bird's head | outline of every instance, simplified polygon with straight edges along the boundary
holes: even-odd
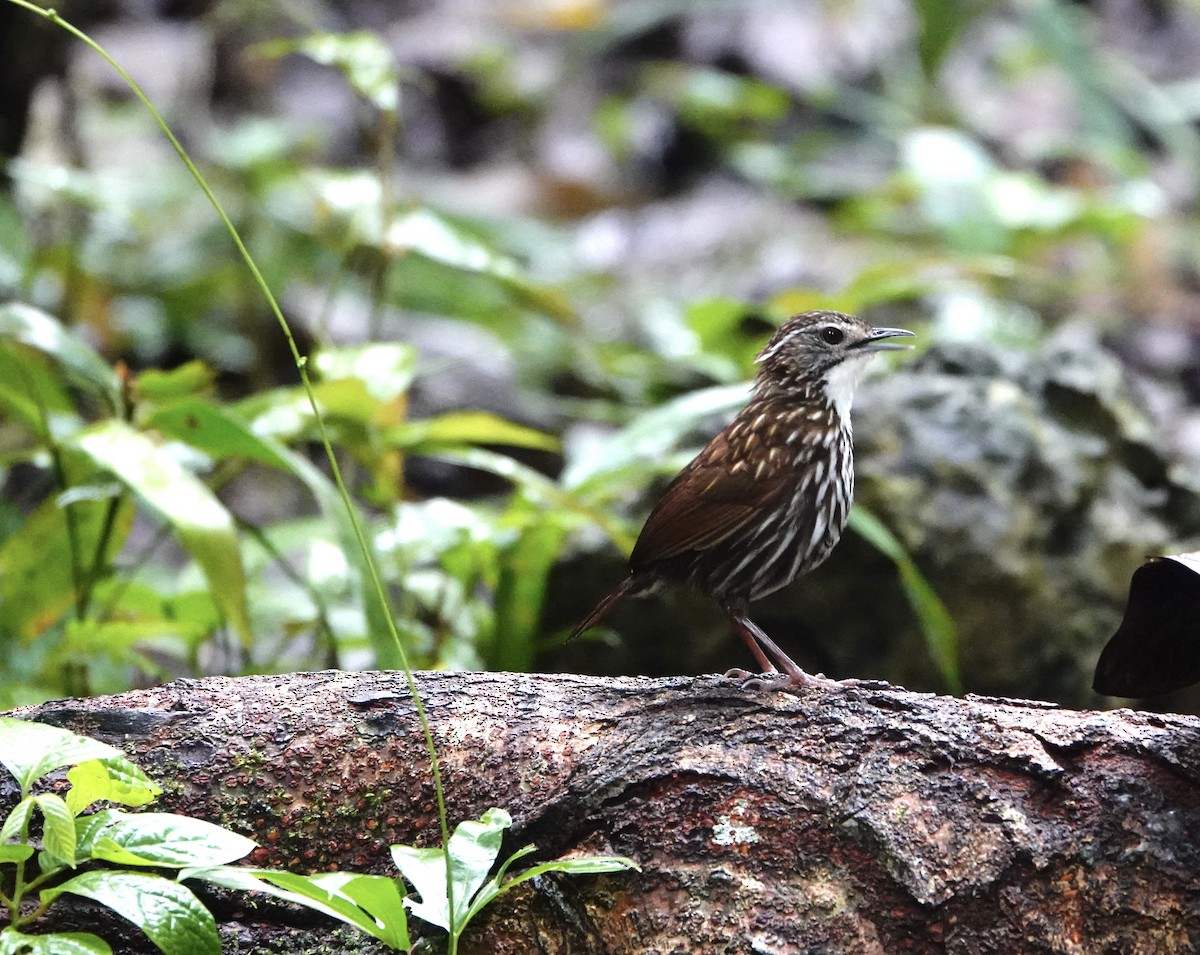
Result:
[[[908,349],[910,345],[889,341],[897,337],[912,337],[914,332],[897,328],[877,328],[856,317],[836,312],[819,310],[794,315],[780,326],[756,359],[759,369],[756,387],[777,392],[815,392],[824,396],[843,419],[847,418],[855,389],[870,359],[879,351]]]

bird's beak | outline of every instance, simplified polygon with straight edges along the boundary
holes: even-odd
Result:
[[[913,332],[905,329],[897,328],[874,328],[866,338],[857,343],[852,347],[859,351],[870,352],[893,350],[904,350],[913,348],[911,344],[885,341],[883,339],[899,337],[915,337]]]

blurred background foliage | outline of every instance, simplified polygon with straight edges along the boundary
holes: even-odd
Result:
[[[615,582],[653,496],[743,398],[754,355],[775,323],[797,310],[829,306],[918,331],[919,351],[879,369],[855,407],[862,512],[827,566],[756,608],[755,616],[808,670],[1091,705],[1090,667],[1119,620],[1129,576],[1147,554],[1187,550],[1200,540],[1200,6],[1187,0],[865,0],[783,3],[652,0],[305,0],[64,0],[56,9],[95,36],[144,87],[222,199],[297,332],[411,658],[421,666],[661,674],[720,670],[747,663],[716,609],[694,595],[671,593],[632,605],[587,639],[564,646],[568,629]],[[37,17],[0,2],[0,706],[125,688],[178,675],[397,665],[320,450],[315,424],[274,319],[204,197],[129,90],[95,54]]]

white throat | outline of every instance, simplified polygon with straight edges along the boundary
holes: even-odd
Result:
[[[846,358],[828,371],[823,380],[825,394],[845,427],[849,425],[851,407],[855,391],[865,372],[870,359],[874,357],[874,353],[866,352]]]

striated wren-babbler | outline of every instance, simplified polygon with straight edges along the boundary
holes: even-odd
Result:
[[[793,316],[779,327],[755,361],[759,365],[750,402],[675,478],[648,517],[630,557],[630,574],[575,628],[572,638],[594,626],[623,598],[647,593],[664,583],[679,583],[715,598],[766,673],[784,672],[785,680],[749,680],[746,685],[785,688],[831,684],[826,678],[807,674],[747,616],[748,603],[776,591],[823,562],[841,537],[853,498],[854,480],[850,408],[856,387],[875,352],[912,347],[888,340],[914,334],[906,329],[874,327],[858,318],[831,311],[812,311]],[[750,676],[740,670],[729,675]]]

